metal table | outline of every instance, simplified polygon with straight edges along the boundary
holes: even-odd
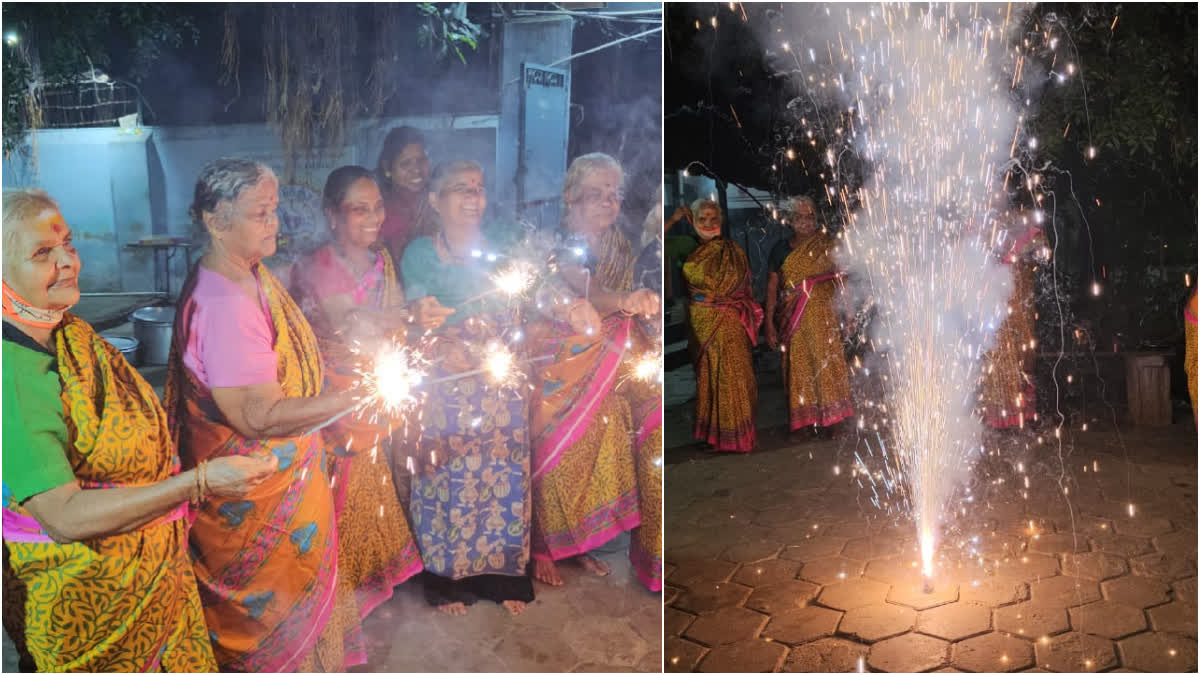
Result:
[[[149,250],[153,253],[154,267],[154,293],[161,295],[169,301],[171,297],[171,277],[170,270],[172,260],[182,251],[185,258],[185,271],[191,267],[192,261],[192,249],[197,247],[188,237],[147,237],[132,243],[126,244],[124,248],[132,250]]]

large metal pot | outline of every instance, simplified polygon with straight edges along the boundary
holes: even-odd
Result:
[[[171,345],[174,319],[175,319],[175,307],[145,307],[134,312],[132,316],[134,326],[134,334],[142,346],[142,361],[148,365],[165,365],[168,360]]]
[[[139,349],[140,343],[138,339],[130,336],[115,335],[107,333],[102,333],[101,336],[120,351],[131,366],[139,366]]]

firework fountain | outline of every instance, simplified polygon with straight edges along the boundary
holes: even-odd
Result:
[[[1009,45],[1019,9],[1012,6],[860,6],[819,9],[827,28],[804,27],[811,42],[794,39],[778,46],[805,93],[791,105],[801,119],[794,143],[807,143],[823,154],[827,202],[842,212],[846,225],[835,257],[847,275],[851,302],[873,304],[877,313],[868,339],[884,370],[885,399],[870,407],[890,433],[867,440],[884,459],[882,472],[860,471],[876,487],[892,494],[885,500],[915,519],[923,573],[930,579],[944,515],[982,449],[980,424],[974,413],[981,362],[1005,313],[1012,285],[1011,276],[991,247],[1002,238],[995,223],[1014,166],[1022,119],[1011,96],[1013,64],[1018,58]],[[868,167],[861,187],[853,187],[839,164],[850,156]],[[796,157],[794,146],[780,149],[780,162]]]

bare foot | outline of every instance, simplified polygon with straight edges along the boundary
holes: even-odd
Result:
[[[523,613],[528,605],[525,602],[513,600],[509,600],[502,603],[505,609],[509,612],[511,616],[517,616]]]
[[[465,604],[461,602],[456,602],[439,605],[437,606],[437,610],[445,614],[453,616],[464,616],[467,612],[467,608]]]
[[[559,586],[563,585],[564,581],[558,573],[555,565],[552,560],[534,558],[534,566],[533,575],[535,579],[545,584],[552,586]]]
[[[597,576],[608,576],[611,572],[610,566],[603,562],[589,555],[583,554],[576,557],[577,562],[586,570],[591,572]]]

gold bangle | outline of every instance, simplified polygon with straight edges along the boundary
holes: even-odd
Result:
[[[207,481],[207,460],[200,463],[200,484],[201,488],[200,496],[200,500],[203,501],[209,492]]]

